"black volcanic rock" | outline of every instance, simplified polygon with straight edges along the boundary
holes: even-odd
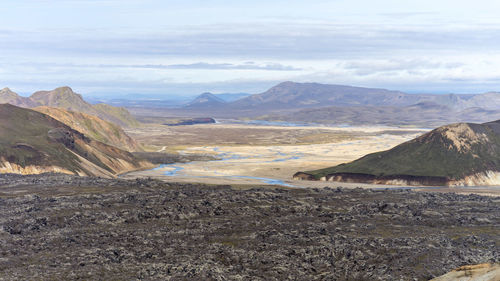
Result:
[[[0,277],[6,280],[269,280],[427,280],[463,265],[500,261],[500,207],[498,198],[448,193],[435,193],[354,189],[264,189],[234,190],[229,186],[167,183],[152,179],[117,180],[59,175],[20,176],[14,175],[0,175],[0,254]]]

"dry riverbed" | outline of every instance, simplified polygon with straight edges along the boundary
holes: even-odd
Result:
[[[164,165],[153,170],[130,173],[124,176],[125,178],[146,177],[154,177],[169,181],[194,182],[217,184],[283,184],[293,186],[314,186],[318,183],[309,183],[292,181],[292,176],[296,171],[317,169],[351,161],[372,152],[389,149],[424,132],[424,129],[410,129],[379,127],[292,127],[262,126],[235,124],[212,124],[204,125],[171,127],[152,125],[128,132],[146,145],[152,146],[176,148],[179,153],[186,155],[194,154],[213,155],[222,160],[206,162],[202,161]]]

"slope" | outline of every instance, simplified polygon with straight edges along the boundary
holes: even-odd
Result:
[[[57,172],[71,174],[91,176],[112,177],[124,172],[151,167],[151,163],[136,158],[130,153],[91,139],[66,125],[46,115],[39,112],[14,106],[9,104],[1,104],[0,109],[0,173],[36,174],[46,172]]]
[[[298,179],[305,179],[375,183],[384,184],[421,185],[493,185],[500,184],[500,120],[483,124],[459,123],[440,127],[413,140],[404,143],[386,151],[369,154],[359,159],[349,163],[314,171],[296,173],[294,177]]]
[[[86,102],[80,94],[74,93],[70,87],[62,87],[49,91],[39,91],[34,93],[30,98],[38,104],[43,106],[56,107],[78,112],[84,113],[96,116],[107,121],[117,124],[123,127],[133,127],[138,125],[140,123],[124,108],[116,107],[104,104],[92,105]]]
[[[12,91],[8,88],[3,88],[5,89],[0,90],[0,103],[7,103],[23,107],[31,107],[36,106],[39,104],[29,98],[19,96],[18,94]]]
[[[247,108],[271,110],[313,108],[333,106],[340,107],[363,106],[409,106],[415,104],[426,102],[430,102],[449,107],[455,110],[461,110],[471,107],[478,107],[488,109],[497,109],[500,104],[500,93],[493,92],[482,94],[410,94],[402,92],[376,88],[370,88],[341,85],[335,85],[315,83],[298,83],[287,81],[279,84],[262,93],[249,96],[228,104],[228,108],[235,109],[243,109]]]
[[[46,114],[91,138],[109,145],[111,145],[127,151],[142,151],[142,150],[139,144],[125,133],[122,128],[115,124],[101,119],[95,116],[67,110],[60,108],[41,106],[41,107],[32,108],[39,112]]]

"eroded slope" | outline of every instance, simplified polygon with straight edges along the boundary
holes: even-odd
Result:
[[[8,104],[1,104],[0,109],[0,173],[36,174],[46,172],[58,172],[71,174],[113,177],[117,174],[152,166],[149,162],[140,160],[130,153],[94,140],[45,114],[35,111],[18,107]]]

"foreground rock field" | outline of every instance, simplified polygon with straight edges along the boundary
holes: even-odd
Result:
[[[168,183],[144,179],[126,181],[55,175],[26,176],[1,175],[0,183],[0,280],[428,280],[463,265],[500,261],[500,198],[448,193],[431,193],[404,191],[375,191],[360,189],[297,189],[245,188]]]

